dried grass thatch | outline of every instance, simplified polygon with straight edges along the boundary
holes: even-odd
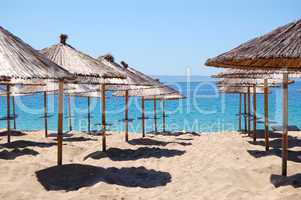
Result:
[[[253,86],[255,85],[259,87],[263,87],[264,83],[264,80],[262,79],[248,79],[244,78],[240,79],[236,78],[224,78],[218,81],[217,80],[217,85],[220,86],[237,86],[242,87]],[[280,79],[270,79],[268,82],[268,86],[271,87],[276,87],[281,85],[283,81]],[[294,83],[294,81],[293,80],[289,80],[289,84]]]
[[[180,93],[176,90],[168,86],[164,85],[160,83],[160,87],[148,88],[132,89],[128,90],[128,96],[148,97],[155,96],[162,96],[172,94],[176,94]],[[125,91],[118,91],[113,93],[114,96],[125,96]]]
[[[73,88],[74,89],[72,89],[65,91],[65,95],[66,94],[73,96],[86,97],[101,97],[101,93],[99,89],[100,87],[97,85],[89,85],[85,84],[85,85],[72,84],[68,84],[69,86]]]
[[[282,79],[282,73],[287,71],[280,71],[282,70],[277,71],[265,70],[252,70],[232,69],[227,69],[224,71],[219,73],[212,76],[214,78],[237,78],[260,79]],[[301,73],[300,72],[290,71],[289,73],[289,77],[292,78],[299,78],[301,77]]]
[[[166,90],[166,87],[162,85],[161,87],[149,88],[132,89],[128,90],[128,96],[134,96],[138,97],[147,96],[157,96],[171,94],[175,93],[175,91],[173,90]],[[117,96],[125,96],[126,91],[117,91],[112,93],[114,94],[112,95]]]
[[[1,67],[0,74],[0,79],[3,81],[9,81],[12,79],[54,79],[71,78],[72,76],[68,71],[62,68],[48,59],[23,41],[22,40],[0,26],[0,63]]]
[[[154,100],[156,97],[156,100],[177,100],[184,99],[187,98],[178,92],[176,93],[168,94],[164,95],[154,96],[145,96],[144,99],[147,100]]]
[[[13,96],[27,96],[32,95],[36,93],[46,92],[51,93],[57,93],[58,91],[58,84],[53,82],[50,82],[46,84],[34,85],[22,85],[16,84],[18,85],[12,85],[10,88],[10,95]],[[5,96],[7,95],[6,86],[0,85],[0,96]],[[70,90],[74,90],[76,88],[69,85],[65,84],[64,88],[65,92]]]
[[[247,94],[248,93],[248,89],[245,87],[235,87],[231,86],[229,87],[221,86],[223,87],[219,87],[219,91],[222,93],[243,93]],[[259,89],[257,86],[256,90],[256,94],[263,94],[264,92],[263,88],[259,87]],[[250,93],[251,94],[255,93],[254,92],[251,88]]]
[[[119,70],[126,74],[126,84],[113,84],[106,86],[107,91],[108,90],[129,90],[149,88],[153,88],[160,87],[162,86],[160,82],[158,80],[154,79],[147,75],[129,66],[126,62],[122,61],[121,64],[116,63],[114,57],[110,54],[108,54],[104,56],[100,56],[98,59],[105,65],[107,65],[117,70]]]
[[[214,58],[208,59],[206,63],[207,66],[211,66],[228,68],[261,69],[286,69],[301,70],[301,42],[300,38],[301,32],[301,19],[276,29],[269,33],[262,36],[249,41],[228,52],[222,54]]]
[[[61,66],[68,71],[73,74],[82,77],[79,82],[114,83],[124,83],[120,79],[126,78],[126,75],[120,71],[116,70],[113,68],[103,64],[99,60],[92,58],[92,57],[77,50],[66,42],[67,37],[65,35],[61,35],[60,39],[61,39],[60,43],[41,50],[41,52],[54,62]],[[88,78],[90,77],[94,77],[94,79]]]

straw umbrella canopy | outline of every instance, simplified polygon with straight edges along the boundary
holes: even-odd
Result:
[[[245,90],[249,91],[247,87],[253,87],[253,91],[259,87],[264,87],[264,124],[265,130],[264,128],[265,138],[265,148],[267,152],[269,149],[269,132],[268,109],[268,94],[269,96],[268,87],[277,87],[284,82],[283,81],[279,72],[274,73],[268,70],[252,70],[246,71],[248,70],[234,69],[226,69],[225,71],[212,76],[222,79],[218,82],[218,86],[242,87],[246,87]],[[246,94],[248,98],[248,113],[247,111],[248,119],[248,129],[245,122],[245,131],[247,128],[250,136],[250,111],[249,113],[250,107],[250,93],[243,93],[244,99],[244,109],[246,109]],[[295,72],[290,73],[290,77],[299,77],[301,73]],[[253,138],[256,142],[256,128],[253,132]],[[256,102],[256,97],[256,93],[253,92],[253,102]],[[289,85],[295,82],[292,80],[288,80]],[[256,108],[256,103],[252,105],[254,111]],[[253,121],[253,126],[256,127],[256,120]],[[256,112],[254,112],[254,116],[256,119]],[[246,122],[246,116],[244,116],[244,117]],[[240,97],[241,99],[241,94]],[[246,115],[246,110],[245,113]]]
[[[14,98],[17,96],[27,96],[32,95],[36,93],[43,93],[44,105],[44,117],[43,115],[44,121],[45,133],[45,137],[48,137],[48,118],[50,117],[47,112],[47,93],[58,93],[59,87],[57,83],[48,81],[44,81],[44,83],[41,83],[37,85],[33,84],[34,85],[24,85],[16,84],[11,86],[10,95],[11,97],[12,95],[13,111],[13,117],[9,118],[14,120],[14,129],[16,129],[16,120],[15,107],[15,103]],[[4,88],[0,86],[0,96],[5,96],[7,93]],[[64,87],[64,91],[73,90],[75,89],[69,85],[68,85]]]
[[[91,98],[102,98],[102,93],[103,92],[99,91],[99,87],[96,87],[96,85],[73,85],[73,84],[71,85],[76,87],[75,88],[71,90],[66,91],[68,95],[68,106],[69,124],[69,128],[70,132],[72,130],[71,109],[71,96],[76,97],[80,97],[87,98],[87,107],[88,113],[87,111],[88,127],[88,133],[92,132],[91,131]]]
[[[246,93],[244,94],[248,93],[248,89],[245,87],[229,86],[222,86],[218,88],[221,93],[231,93],[235,94],[236,93],[241,94]],[[257,94],[264,94],[264,91],[262,87],[258,87],[260,88],[257,88],[256,93]],[[253,90],[249,92],[252,94],[255,92]]]
[[[102,107],[102,133],[103,137],[102,144],[103,151],[107,150],[106,149],[105,140],[106,119],[105,121],[105,84],[111,83],[112,84],[127,84],[123,80],[127,77],[122,72],[103,64],[98,60],[76,49],[70,45],[66,43],[68,36],[63,33],[60,37],[60,42],[57,44],[41,50],[41,52],[53,61],[69,71],[73,74],[81,78],[80,83],[96,84],[100,84],[100,90],[102,93],[101,97]],[[92,75],[95,79],[91,80]]]
[[[264,80],[262,79],[250,79],[242,78],[244,79],[232,78],[223,78],[216,82],[217,85],[225,85],[234,86],[236,85],[241,87],[244,86],[253,86],[255,85],[257,87],[264,87]],[[282,79],[270,79],[268,83],[268,86],[271,87],[275,87],[279,86],[283,83]],[[289,84],[294,83],[294,80],[289,80]]]
[[[275,80],[282,81],[282,74],[286,71],[281,70],[277,71],[267,70],[248,70],[248,71],[244,69],[227,69],[222,72],[216,74],[211,77],[214,78],[232,78],[232,79],[236,78],[240,79],[244,78],[251,79],[264,79]],[[289,78],[299,78],[301,77],[301,73],[295,70],[290,70],[292,71],[288,71],[289,75]]]
[[[253,118],[253,140],[256,141],[256,125],[257,120],[256,111],[256,95],[259,94],[263,94],[264,92],[263,88],[260,87],[254,90],[251,90],[251,91],[247,88],[246,87],[228,86],[222,86],[218,88],[221,93],[226,93],[239,94],[239,110],[238,114],[239,118],[239,130],[243,130],[241,128],[242,120],[241,115],[242,117],[242,93],[244,96],[244,111],[245,127],[245,131],[247,130],[247,126],[246,119],[247,116],[246,111],[246,94],[250,93],[253,94],[253,113],[254,111]],[[248,117],[250,116],[249,114]]]
[[[54,79],[56,80],[64,78],[70,78],[71,74],[70,73],[48,59],[23,41],[22,40],[0,26],[0,61],[1,65],[0,76],[0,80],[4,81],[17,80],[22,80],[45,79]]]
[[[49,83],[51,82],[43,81],[45,82],[38,85],[23,85],[15,84],[11,86],[10,95],[13,96],[19,96],[32,95],[36,93],[46,92],[53,93],[57,93],[58,91],[58,84],[54,82]],[[65,93],[67,93],[71,90],[72,92],[75,88],[74,85],[68,84],[64,87]],[[6,92],[4,87],[0,85],[0,96],[2,96],[6,95]]]
[[[122,84],[118,83],[107,84],[106,88],[107,90],[116,91],[120,91],[149,88],[161,87],[160,82],[135,69],[128,64],[124,61],[120,61],[122,62],[120,64],[116,62],[114,57],[110,54],[107,54],[102,56],[98,57],[98,60],[105,65],[120,71],[126,75],[126,79],[125,80],[126,84],[120,83]]]
[[[242,99],[242,95],[243,93],[244,103],[244,118],[245,132],[248,132],[248,136],[251,136],[251,94],[253,94],[253,108],[254,112],[253,117],[254,118],[253,123],[254,130],[253,131],[253,140],[256,141],[256,102],[258,91],[257,93],[257,88],[263,86],[261,82],[255,79],[234,79],[224,78],[217,82],[217,84],[219,89],[222,93],[234,93],[233,91],[237,92],[240,91],[239,100],[240,98],[240,107],[241,109]],[[240,121],[241,119],[241,111],[239,115]],[[253,90],[250,89],[253,88]]]
[[[228,68],[236,68],[252,70],[257,69],[281,71],[283,74],[283,128],[282,151],[282,175],[287,176],[288,141],[288,71],[292,70],[299,71],[301,70],[301,42],[300,38],[301,30],[301,19],[280,27],[260,37],[251,40],[231,50],[216,57],[207,60],[206,65],[210,66]]]
[[[175,90],[171,88],[167,86],[166,85],[167,94],[163,95],[153,96],[147,96],[143,98],[146,100],[160,100],[162,104],[161,103],[162,111],[162,119],[163,129],[163,133],[166,132],[166,118],[167,116],[165,110],[165,103],[166,101],[177,100],[183,99],[187,98],[180,93],[178,92],[173,93],[169,93],[168,89],[169,90]]]
[[[0,27],[0,63],[1,67],[0,74],[0,80],[3,81],[1,84],[7,85],[7,120],[8,138],[8,142],[10,142],[10,90],[11,84],[24,82],[25,83],[32,80],[41,80],[48,79],[59,80],[60,82],[64,79],[74,77],[68,71],[62,68],[48,59],[23,41],[2,27]]]
[[[125,83],[121,80],[126,78],[124,74],[117,70],[103,64],[97,60],[86,54],[76,49],[67,43],[68,36],[64,34],[61,34],[59,43],[43,49],[40,52],[59,65],[70,72],[78,77],[82,77],[79,83],[84,83],[86,80],[88,84],[91,84],[91,77],[96,78],[92,81],[97,84],[102,83]]]
[[[119,84],[112,85],[108,85],[108,89],[118,91],[114,94],[120,93],[120,95],[114,95],[117,96],[123,96],[125,99],[125,115],[123,121],[124,121],[125,129],[125,141],[128,141],[128,123],[129,119],[128,112],[128,107],[129,97],[132,96],[136,96],[131,94],[137,91],[141,91],[146,88],[150,90],[154,90],[158,91],[157,87],[158,88],[163,86],[161,84],[159,81],[152,78],[143,73],[136,70],[132,67],[129,66],[126,62],[122,61],[121,60],[121,64],[116,63],[114,58],[112,55],[108,54],[107,55],[101,56],[98,59],[105,64],[110,66],[121,70],[125,72],[127,76],[127,80],[128,84],[126,85],[117,85]]]
[[[154,124],[155,132],[157,132],[157,116],[156,112],[157,108],[157,96],[161,97],[165,95],[175,94],[179,93],[176,90],[161,83],[160,83],[158,79],[154,79],[146,75],[142,75],[145,77],[149,80],[151,81],[155,81],[157,83],[158,87],[154,88],[147,88],[133,89],[125,91],[118,91],[113,93],[114,96],[130,96],[141,97],[141,104],[142,114],[141,118],[142,124],[142,135],[144,138],[145,134],[145,121],[144,104],[146,99],[145,98],[147,97],[154,101]]]
[[[165,95],[160,95],[156,96],[157,101],[158,100],[163,100],[161,101],[168,100],[178,100],[187,98],[180,93],[178,92],[174,93],[169,93],[168,95],[168,93]],[[145,98],[145,100],[154,100],[155,97],[153,96],[147,96],[143,98]]]
[[[228,68],[254,69],[275,70],[294,70],[298,71],[301,67],[301,43],[300,39],[301,25],[301,19],[299,20],[280,27],[260,37],[251,40],[233,49],[214,58],[207,60],[206,65],[210,66]]]

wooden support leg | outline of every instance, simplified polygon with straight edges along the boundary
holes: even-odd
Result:
[[[68,117],[69,121],[68,119],[69,125],[69,131],[72,131],[72,117],[71,102],[71,97],[72,96],[68,95]]]
[[[266,78],[264,81],[264,120],[265,132],[264,136],[265,134],[265,147],[266,151],[269,151],[269,133],[268,116],[268,81]]]
[[[62,165],[62,151],[63,131],[63,104],[64,88],[64,84],[63,80],[60,80],[59,82],[59,86],[58,103],[58,124],[57,141],[58,148],[57,163],[58,165]]]
[[[88,107],[88,133],[92,132],[91,131],[91,130],[90,123],[91,125],[90,120],[91,116],[90,111],[90,97],[87,97]]]
[[[242,117],[241,119],[242,111],[242,95],[240,92],[239,97],[239,131],[241,131],[242,127]]]
[[[124,118],[125,122],[124,120],[125,124],[125,140],[127,143],[128,139],[128,98],[129,98],[128,94],[128,90],[126,90],[125,93],[125,120]]]
[[[105,84],[102,84],[100,90],[101,88],[101,92],[102,108],[102,151],[106,152],[106,91]]]
[[[141,107],[142,105],[141,110],[142,108],[142,113],[140,114],[142,114],[141,118],[142,122],[142,137],[145,137],[145,105],[144,100],[145,102],[144,97],[141,97]]]
[[[246,100],[246,93],[244,93],[244,125],[245,133],[247,133],[247,114],[246,107],[247,109]]]
[[[283,76],[283,129],[282,148],[282,176],[287,176],[287,168],[288,150],[288,73],[284,73]]]
[[[162,120],[163,124],[163,133],[167,132],[166,131],[166,120],[165,105],[165,100],[162,100],[162,118],[163,122]]]
[[[155,133],[157,133],[157,119],[156,106],[156,95],[154,98],[154,125]]]
[[[11,141],[11,134],[10,119],[10,87],[11,87],[8,83],[7,88],[7,142],[10,143]]]
[[[13,111],[13,118],[14,126],[14,130],[16,130],[16,117],[15,104],[15,98],[13,95],[12,97]]]
[[[48,116],[47,111],[47,93],[48,92],[44,91],[44,121],[45,133],[45,137],[48,137],[48,118],[47,114]]]
[[[257,129],[256,131],[257,127],[257,116],[256,111],[257,113],[256,104],[257,104],[256,99],[257,92],[256,91],[256,87],[254,84],[253,89],[253,141],[255,142],[257,138],[257,132],[256,134]]]
[[[251,134],[251,109],[249,108],[251,108],[250,93],[250,87],[248,87],[248,136],[252,135]]]

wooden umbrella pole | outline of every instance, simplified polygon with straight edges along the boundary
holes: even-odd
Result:
[[[245,134],[247,131],[247,118],[246,113],[247,115],[246,108],[246,93],[244,93],[244,124]]]
[[[165,133],[166,129],[166,121],[165,106],[165,101],[163,98],[162,103],[162,111],[163,125],[163,133]]]
[[[155,133],[157,133],[157,119],[156,106],[156,96],[154,96],[154,125]]]
[[[101,87],[101,94],[102,108],[101,106],[102,110],[102,151],[106,152],[106,91],[105,84],[102,84]]]
[[[265,137],[265,148],[267,152],[269,149],[269,133],[268,116],[268,81],[266,78],[264,81],[264,123],[265,129],[264,133]]]
[[[282,176],[287,176],[287,168],[288,150],[288,74],[287,72],[283,74],[283,129],[282,148]]]
[[[69,121],[68,119],[69,125],[69,131],[72,131],[72,118],[71,103],[71,97],[72,96],[68,95],[68,117]]]
[[[127,143],[128,139],[128,98],[129,98],[128,94],[128,90],[126,90],[125,93],[125,120],[124,118],[125,126],[125,140]]]
[[[145,107],[144,100],[145,102],[143,95],[141,98],[141,105],[142,113],[140,114],[142,114],[141,118],[142,122],[142,137],[145,137]]]
[[[11,134],[10,119],[10,86],[8,83],[7,88],[7,142],[10,143],[11,141]]]
[[[256,97],[257,93],[256,95],[257,91],[256,93],[256,85],[254,85],[253,88],[253,141],[255,142],[257,138],[257,133],[255,132],[257,132],[256,128],[257,130],[256,126],[257,128],[257,117],[256,113],[257,111],[256,106],[257,102]]]
[[[89,134],[91,130],[90,127],[90,123],[91,125],[90,120],[91,117],[90,112],[90,96],[87,97],[88,107],[88,132]]]
[[[57,163],[58,165],[62,165],[62,151],[63,131],[63,105],[64,87],[64,82],[65,81],[61,80],[59,82],[59,86],[58,103],[58,124],[57,141],[58,148]]]
[[[250,136],[251,132],[250,134],[251,126],[251,109],[249,108],[251,108],[250,93],[250,88],[248,85],[248,136]]]
[[[242,95],[240,92],[239,97],[239,131],[241,131],[241,129],[242,125],[241,127],[242,123],[241,117],[242,111]]]
[[[16,130],[16,118],[15,105],[15,98],[16,97],[12,96],[12,101],[13,109],[12,107],[13,111],[13,118],[14,126],[14,130]]]
[[[48,116],[47,111],[47,93],[48,92],[44,91],[44,121],[45,133],[45,137],[48,137],[48,118],[47,114]]]

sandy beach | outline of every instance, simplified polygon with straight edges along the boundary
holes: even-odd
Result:
[[[124,142],[123,134],[115,133],[108,134],[108,151],[106,155],[100,151],[100,137],[92,136],[82,133],[75,133],[70,137],[65,138],[63,147],[64,165],[56,168],[56,148],[55,137],[43,138],[43,132],[35,132],[13,137],[11,146],[5,145],[6,138],[1,136],[0,165],[0,199],[6,200],[35,199],[135,199],[282,199],[301,199],[301,190],[297,188],[301,186],[300,177],[301,164],[291,151],[292,157],[288,164],[289,178],[282,180],[277,176],[281,169],[281,160],[277,149],[273,150],[269,153],[264,152],[263,140],[261,138],[254,146],[251,139],[239,133],[213,133],[199,135],[185,134],[176,136],[154,135],[148,135],[146,139],[141,139],[139,134],[130,134],[130,143]],[[297,152],[301,150],[300,141],[295,137],[290,137],[291,150]],[[270,145],[278,149],[281,141],[276,135]],[[301,133],[291,132],[290,136],[297,136]]]

